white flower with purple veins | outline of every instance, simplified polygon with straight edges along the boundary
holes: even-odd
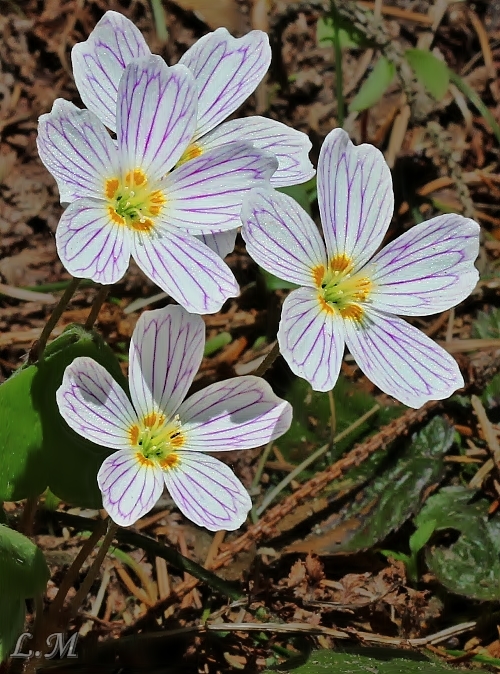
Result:
[[[307,135],[276,121],[256,116],[224,122],[254,91],[269,68],[271,57],[268,35],[257,29],[240,38],[233,38],[224,27],[199,39],[182,57],[179,62],[187,67],[194,76],[197,88],[198,110],[197,122],[190,141],[179,162],[188,162],[230,142],[237,141],[248,141],[258,148],[271,152],[278,159],[278,168],[270,180],[274,188],[305,182],[314,175],[314,169],[308,157],[311,143]],[[72,59],[75,81],[82,100],[89,110],[95,113],[108,128],[116,130],[116,105],[120,79],[126,66],[135,59],[147,56],[151,53],[142,34],[128,18],[114,11],[108,11],[97,24],[87,40],[73,46]],[[232,230],[215,235],[205,235],[204,240],[223,257],[233,249],[236,232]]]
[[[195,235],[233,228],[239,224],[242,198],[251,187],[267,185],[277,163],[274,157],[245,142],[234,143],[207,151],[203,156],[175,168],[188,146],[196,127],[197,111],[196,87],[190,71],[183,65],[168,67],[159,56],[149,56],[136,60],[123,71],[117,94],[116,142],[93,112],[79,109],[69,102],[57,98],[51,112],[40,117],[37,143],[41,159],[58,183],[61,201],[70,204],[62,216],[56,232],[56,242],[59,255],[66,269],[76,277],[90,278],[99,283],[111,284],[122,278],[128,267],[131,254],[145,274],[189,311],[200,313],[217,312],[227,298],[239,295],[238,285],[228,266]]]
[[[132,525],[155,505],[166,486],[177,506],[188,519],[212,531],[237,529],[243,523],[252,504],[247,491],[228,466],[205,453],[254,448],[268,443],[288,430],[292,416],[291,404],[275,396],[267,382],[254,376],[244,376],[213,384],[184,400],[202,360],[205,340],[205,325],[200,316],[190,314],[177,305],[143,313],[135,327],[130,346],[129,373],[130,400],[124,391],[101,365],[87,357],[78,357],[66,369],[61,387],[57,390],[57,401],[61,415],[74,431],[99,445],[117,450],[103,462],[98,474],[98,483],[102,493],[104,506],[113,520],[121,526]]]
[[[446,398],[463,385],[463,378],[454,359],[419,330],[395,315],[420,316],[442,312],[464,300],[475,287],[479,276],[474,264],[479,248],[479,225],[472,220],[453,214],[439,216],[415,226],[377,253],[392,218],[394,202],[391,175],[383,156],[375,147],[365,144],[355,147],[343,130],[336,129],[327,136],[321,150],[318,165],[318,200],[324,236],[324,241],[312,219],[289,197],[266,189],[252,190],[243,210],[243,234],[249,254],[264,268],[281,278],[301,286],[290,293],[284,302],[278,336],[280,350],[293,371],[310,382],[314,390],[329,391],[336,383],[346,345],[362,370],[380,389],[409,406],[417,408],[429,400]]]

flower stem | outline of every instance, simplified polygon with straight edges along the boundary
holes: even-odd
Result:
[[[332,448],[335,443],[336,429],[336,411],[335,402],[333,394],[333,389],[328,392],[329,403],[330,409],[330,426],[332,441]]]
[[[73,561],[68,571],[61,582],[58,592],[50,607],[49,612],[48,621],[52,624],[57,625],[58,617],[63,607],[67,594],[76,581],[81,568],[106,530],[107,522],[104,520],[97,522],[94,530],[91,535],[82,546],[78,554]]]
[[[50,335],[64,312],[69,302],[76,291],[82,279],[74,278],[73,277],[52,313],[43,329],[39,339],[32,348],[28,360],[30,364],[42,358]]]
[[[70,619],[75,617],[79,609],[85,600],[90,589],[98,574],[103,561],[109,549],[118,529],[118,525],[109,520],[108,529],[98,553],[86,576],[74,597],[71,603],[70,610]]]
[[[110,291],[110,286],[105,285],[100,288],[95,297],[90,311],[84,326],[86,330],[91,330],[94,324],[98,317],[100,310],[108,295]]]
[[[262,362],[251,374],[258,377],[262,377],[265,373],[271,366],[274,362],[280,353],[279,349],[279,345],[277,341],[276,341],[270,352],[267,355]]]

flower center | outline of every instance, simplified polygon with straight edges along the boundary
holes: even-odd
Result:
[[[127,226],[136,231],[149,233],[154,229],[155,219],[160,213],[162,207],[166,201],[164,193],[160,190],[151,188],[146,175],[142,169],[135,169],[128,172],[123,180],[116,178],[107,179],[105,183],[105,194],[109,203],[108,211],[112,221],[118,224]]]
[[[137,457],[141,464],[152,465],[156,463],[164,470],[172,468],[180,461],[177,451],[183,446],[185,440],[178,414],[168,424],[163,414],[153,413],[145,416],[139,424],[134,424],[129,430],[129,438],[132,446],[137,448]]]
[[[327,270],[322,264],[313,269],[314,281],[320,292],[319,297],[322,308],[329,313],[334,313],[336,309],[343,318],[348,318],[360,321],[364,312],[362,305],[366,300],[372,288],[372,283],[369,278],[358,273],[353,274],[352,271],[354,266],[351,259],[344,255],[337,255],[331,259]]]

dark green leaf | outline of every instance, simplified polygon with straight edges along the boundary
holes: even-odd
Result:
[[[304,183],[302,184],[285,187],[278,188],[277,192],[278,191],[291,197],[311,216],[311,204],[307,187],[308,183]]]
[[[397,457],[397,463],[382,470],[369,482],[362,492],[362,496],[352,500],[349,504],[318,527],[313,534],[307,537],[300,549],[305,551],[309,546],[318,554],[323,555],[358,551],[370,548],[382,541],[392,532],[396,530],[418,510],[429,487],[435,484],[442,478],[444,471],[443,457],[452,445],[455,431],[442,417],[436,417],[427,426],[414,436],[408,448]]]
[[[472,337],[481,339],[500,338],[500,308],[493,307],[489,312],[479,311],[472,325]]]
[[[0,663],[7,659],[14,649],[18,638],[22,632],[24,627],[26,611],[25,602],[24,598],[14,597],[2,596],[2,609],[0,612]]]
[[[292,283],[279,278],[273,274],[262,268],[258,268],[260,272],[263,277],[266,288],[270,292],[281,289],[295,289],[299,287]]]
[[[437,494],[431,496],[415,520],[417,526],[427,520],[436,520],[435,532],[454,529],[460,533],[458,539],[450,544],[435,544],[427,548],[426,561],[430,569],[445,587],[455,593],[479,600],[500,600],[500,519],[497,515],[489,519],[488,514],[489,503],[484,499],[473,501],[476,492],[463,486],[452,486],[441,489]]]
[[[313,651],[304,664],[288,669],[284,666],[279,666],[279,671],[289,671],[295,674],[442,674],[454,671],[465,671],[455,668],[450,668],[443,664],[431,660],[420,654],[406,650],[383,648],[358,648],[343,652],[339,650],[327,650]],[[272,670],[268,670],[262,674],[272,674]]]
[[[337,17],[338,23],[338,37],[341,48],[348,48],[369,47],[369,42],[364,33],[359,30],[340,17]],[[317,41],[319,46],[324,47],[331,46],[335,39],[335,27],[333,18],[329,16],[318,18],[317,27]]]
[[[46,349],[44,358],[40,363],[22,368],[0,387],[0,423],[3,430],[0,440],[0,500],[17,500],[38,495],[44,492],[47,486],[63,500],[87,507],[101,507],[101,499],[96,480],[96,474],[103,460],[110,452],[86,440],[70,429],[59,414],[55,397],[56,390],[60,386],[65,368],[78,356],[87,356],[93,358],[106,368],[125,389],[127,385],[118,363],[111,350],[96,333],[90,333],[78,326],[71,326]]]
[[[406,58],[417,78],[435,99],[439,101],[445,96],[448,88],[450,79],[447,65],[427,50],[415,49],[409,49],[405,53]]]
[[[16,598],[31,598],[45,591],[46,585],[50,575],[44,555],[39,548],[26,537],[4,525],[0,525],[0,573],[2,592],[2,601],[5,596]]]
[[[381,98],[393,80],[395,73],[395,65],[385,57],[381,56],[356,95],[349,107],[351,111],[361,111],[369,108],[376,104]]]

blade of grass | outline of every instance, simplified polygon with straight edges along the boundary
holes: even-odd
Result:
[[[449,69],[449,74],[450,80],[458,88],[461,93],[467,97],[472,104],[484,118],[491,128],[498,142],[500,143],[500,127],[492,114],[480,97],[460,76],[456,74],[453,70]]]

